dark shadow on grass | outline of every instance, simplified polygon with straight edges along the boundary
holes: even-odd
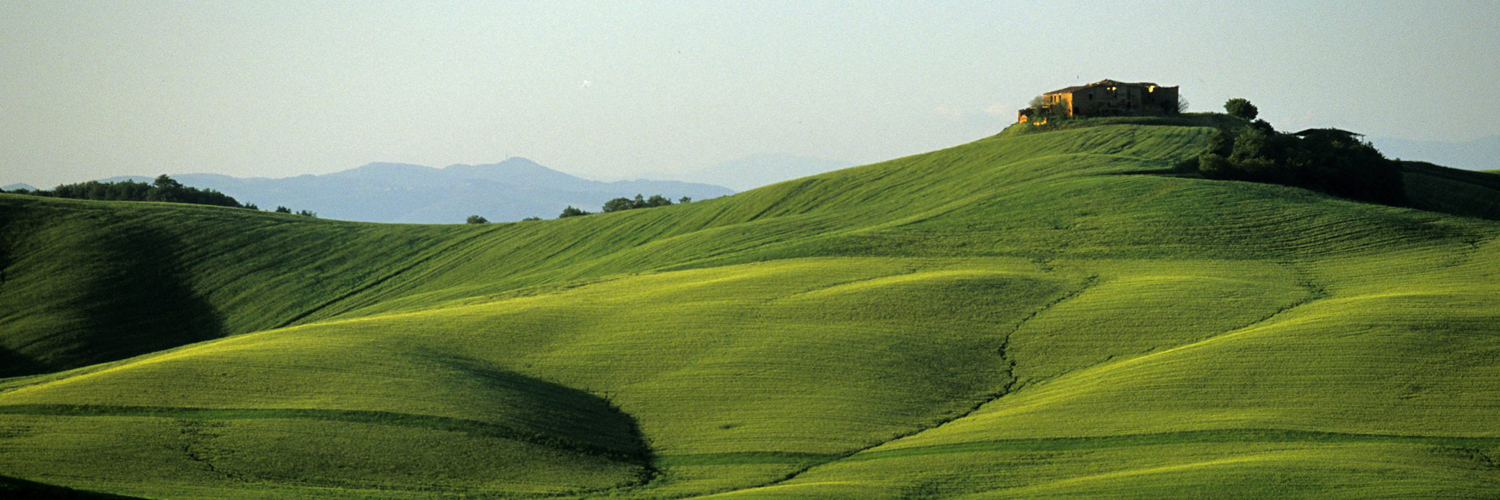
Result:
[[[1400,161],[1409,204],[1414,208],[1488,220],[1500,220],[1500,177],[1493,174],[1455,169],[1424,162]]]
[[[48,367],[44,364],[30,357],[10,349],[0,347],[0,378],[16,375],[40,373],[48,371]]]
[[[9,500],[128,500],[137,498],[103,493],[92,492],[41,483],[5,476],[0,476],[0,497]]]
[[[53,307],[77,318],[51,330],[15,332],[13,351],[0,354],[0,377],[36,374],[116,360],[224,336],[223,317],[188,285],[188,274],[178,260],[183,244],[174,234],[145,223],[101,217],[75,228],[94,237],[47,249],[61,255],[33,255],[31,259],[49,259],[75,267],[56,276],[38,275],[34,268],[16,269],[11,248],[4,249],[5,287],[14,288],[0,293],[17,292],[24,285],[46,290],[79,290],[45,298],[54,302]],[[26,228],[0,227],[7,239],[24,239]]]
[[[14,276],[12,252],[16,240],[10,231],[16,230],[14,222],[19,211],[14,205],[0,205],[0,294],[12,293],[16,287],[10,283]],[[0,346],[0,378],[16,375],[37,373],[48,371],[48,367],[31,356]]]
[[[164,231],[132,224],[129,228],[114,232],[98,243],[107,249],[107,255],[118,263],[119,274],[96,277],[89,288],[88,324],[93,328],[75,366],[115,360],[225,336],[221,315],[187,285],[188,275],[176,258],[183,245],[176,236]]]

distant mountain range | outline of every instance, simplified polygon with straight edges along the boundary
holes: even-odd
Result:
[[[373,163],[349,170],[323,175],[307,175],[285,178],[240,178],[217,174],[172,174],[173,178],[188,186],[213,189],[268,210],[280,205],[296,210],[310,210],[325,218],[374,222],[423,223],[460,223],[469,215],[480,215],[492,221],[511,221],[534,216],[551,219],[569,205],[595,211],[610,198],[660,194],[675,200],[685,196],[700,200],[731,194],[735,191],[721,186],[690,182],[641,180],[606,182],[584,179],[551,169],[524,158],[514,157],[496,164],[474,165],[459,164],[441,168],[395,163]],[[132,180],[150,182],[155,176],[123,176],[103,180],[108,181]]]
[[[678,180],[724,186],[741,191],[776,183],[854,166],[854,164],[846,162],[778,153],[762,153],[726,162],[704,169],[676,176]]]
[[[1370,138],[1371,142],[1387,157],[1429,162],[1450,167],[1471,170],[1500,170],[1500,136],[1490,136],[1465,142],[1420,141],[1394,138]]]

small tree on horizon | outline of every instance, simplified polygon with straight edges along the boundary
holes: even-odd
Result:
[[[184,186],[179,182],[171,178],[165,174],[161,174],[153,181],[153,186],[159,189],[180,189]]]
[[[466,224],[485,224],[489,222],[486,218],[478,215],[469,215],[466,220]]]
[[[1232,98],[1225,102],[1224,108],[1228,114],[1247,120],[1255,120],[1258,114],[1258,108],[1245,98]]]
[[[659,194],[656,194],[647,199],[645,203],[645,207],[655,207],[672,205],[673,204],[671,200]]]
[[[636,208],[630,198],[620,197],[607,201],[602,207],[602,211],[608,213]]]

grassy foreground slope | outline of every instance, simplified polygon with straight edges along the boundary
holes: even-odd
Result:
[[[1500,224],[1479,218],[1348,202],[1293,188],[1175,176],[1169,166],[1202,150],[1210,130],[1192,122],[1106,125],[1034,134],[1009,133],[942,151],[811,177],[705,202],[560,220],[479,227],[356,224],[196,207],[72,202],[0,196],[8,278],[0,288],[0,339],[32,375],[0,379],[0,475],[76,488],[155,498],[402,498],[510,496],[934,498],[1043,497],[1476,497],[1500,489],[1500,309]],[[181,300],[173,305],[97,291],[111,286]],[[1443,189],[1413,189],[1417,203],[1442,203]]]

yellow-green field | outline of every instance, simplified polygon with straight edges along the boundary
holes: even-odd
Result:
[[[144,498],[1396,498],[1486,498],[1500,487],[1500,185],[1430,165],[1406,166],[1413,209],[1356,203],[1290,187],[1201,179],[1170,168],[1203,150],[1218,116],[1176,120],[1106,120],[1054,132],[1013,131],[949,149],[797,180],[710,201],[541,222],[440,226],[361,224],[239,210],[165,204],[89,202],[0,195],[0,486],[0,492],[56,487]]]

